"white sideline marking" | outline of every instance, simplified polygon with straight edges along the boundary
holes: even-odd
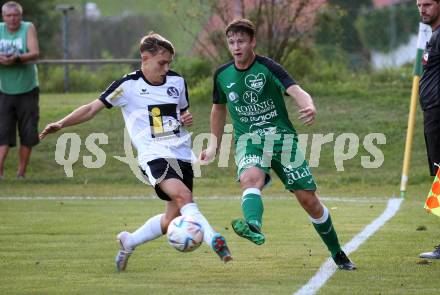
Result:
[[[39,196],[33,197],[11,196],[2,197],[4,196],[0,197],[0,201],[30,201],[39,200],[37,201],[46,200],[70,200],[74,201],[79,200],[155,200],[159,198],[155,196],[104,196],[100,197],[94,196]],[[326,201],[344,202],[351,203],[385,203],[390,199],[380,198],[368,198],[364,197],[354,198],[326,197],[320,197],[321,200]],[[195,197],[196,200],[241,200],[241,196],[216,196],[202,197],[198,196],[200,197]],[[263,199],[266,200],[295,200],[293,195],[291,196],[264,196]]]
[[[397,213],[403,200],[402,198],[393,198],[388,200],[387,206],[384,212],[375,220],[367,226],[350,241],[343,248],[347,255],[357,250],[359,246],[363,243],[378,230]],[[296,295],[306,295],[315,294],[335,272],[337,268],[332,259],[328,258],[320,267],[317,273],[303,287],[293,294]]]

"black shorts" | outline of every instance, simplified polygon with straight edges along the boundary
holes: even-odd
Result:
[[[186,162],[181,160],[160,158],[147,162],[148,168],[145,170],[141,169],[144,175],[148,177],[149,182],[154,186],[156,193],[160,199],[167,201],[171,201],[171,199],[166,193],[162,191],[158,185],[162,180],[168,179],[172,179],[172,178],[181,180],[188,188],[192,193],[193,185],[193,180],[194,176],[192,166],[190,162]]]
[[[38,133],[39,111],[39,88],[37,87],[29,92],[21,94],[11,95],[0,92],[0,145],[8,145],[11,147],[16,146],[16,130],[18,125],[20,144],[30,147],[37,145],[39,142]]]
[[[440,107],[435,108],[424,111],[424,133],[427,152],[430,173],[433,177],[436,173],[438,168],[435,164],[440,165]]]

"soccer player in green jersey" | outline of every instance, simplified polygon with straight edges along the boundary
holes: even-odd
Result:
[[[210,163],[215,157],[223,132],[226,116],[228,110],[234,126],[235,160],[237,167],[237,175],[243,191],[241,206],[243,211],[244,219],[232,220],[232,227],[238,235],[260,245],[266,241],[262,229],[263,204],[260,192],[270,180],[270,169],[273,169],[283,183],[286,189],[294,193],[298,201],[309,215],[314,227],[328,248],[337,266],[342,269],[353,270],[357,268],[341,249],[328,209],[321,203],[316,194],[316,184],[302,153],[297,147],[298,141],[297,133],[289,119],[284,99],[284,92],[292,97],[299,108],[299,118],[306,125],[312,124],[315,118],[316,110],[311,96],[298,85],[281,66],[269,58],[255,54],[256,39],[254,25],[248,19],[240,19],[229,24],[225,31],[229,50],[233,57],[232,61],[219,67],[215,73],[214,78],[213,104],[211,114],[211,132],[213,137],[207,149],[201,152],[200,159],[203,163]]]

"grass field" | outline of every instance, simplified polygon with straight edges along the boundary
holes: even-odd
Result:
[[[240,190],[234,180],[234,169],[232,159],[228,168],[218,168],[215,163],[202,168],[202,177],[196,179],[195,191],[200,207],[214,226],[225,234],[236,260],[226,266],[205,246],[193,253],[181,254],[171,248],[162,238],[138,248],[132,258],[127,273],[118,274],[114,272],[113,258],[117,249],[114,239],[119,230],[134,230],[150,216],[163,210],[164,203],[158,200],[102,199],[69,200],[59,198],[63,196],[153,196],[153,190],[136,180],[127,165],[112,157],[124,155],[122,117],[118,110],[104,111],[91,122],[64,131],[78,133],[82,141],[79,161],[73,166],[74,178],[66,178],[63,168],[54,161],[57,136],[50,136],[34,150],[26,181],[14,180],[17,159],[16,150],[11,150],[6,165],[6,180],[0,183],[0,294],[100,294],[117,293],[142,294],[292,294],[309,280],[329,255],[304,213],[282,188],[277,180],[265,191],[266,201],[264,230],[267,234],[267,244],[260,247],[238,238],[230,229],[229,221],[240,215],[239,201],[221,196],[240,196]],[[379,169],[363,169],[360,156],[369,156],[363,148],[351,159],[344,162],[345,171],[337,172],[333,160],[334,141],[322,147],[320,165],[312,170],[317,179],[320,195],[339,199],[326,199],[342,244],[346,243],[384,211],[387,197],[398,195],[407,117],[410,80],[381,82],[354,78],[350,82],[332,84],[314,83],[303,86],[314,95],[319,113],[317,124],[310,128],[301,127],[296,121],[299,133],[341,134],[351,132],[362,140],[367,133],[378,132],[385,134],[388,143],[379,146],[386,159]],[[415,136],[408,194],[398,214],[355,252],[351,256],[360,269],[352,273],[337,271],[318,294],[436,294],[437,286],[434,278],[440,273],[440,263],[425,263],[417,258],[419,252],[429,250],[439,242],[440,232],[437,218],[426,214],[423,209],[423,203],[432,180],[428,175],[419,111]],[[94,94],[41,95],[41,127],[98,96]],[[100,146],[107,154],[106,164],[101,169],[85,169],[81,157],[90,154],[84,146],[85,137],[94,132],[103,132],[109,135],[109,144]],[[209,131],[210,89],[193,95],[191,110],[195,118],[194,135]],[[6,199],[17,196],[30,197],[30,200]],[[57,197],[53,199],[31,199],[38,196]],[[294,106],[289,102],[289,109],[295,117]],[[310,156],[310,145],[305,155]]]
[[[120,229],[134,230],[146,217],[161,211],[163,204],[157,200],[104,200],[0,201],[0,219],[2,238],[0,242],[0,293],[5,294],[110,294],[114,293],[135,294],[271,294],[291,294],[307,282],[327,257],[327,253],[303,211],[291,201],[282,199],[266,199],[265,226],[268,242],[262,246],[256,246],[235,236],[230,229],[228,221],[240,214],[238,200],[199,200],[201,208],[214,226],[223,232],[228,240],[236,260],[224,266],[205,244],[195,252],[183,254],[174,250],[161,238],[139,248],[132,257],[126,273],[115,274],[113,260],[117,247],[113,238]],[[438,221],[425,216],[418,202],[408,200],[395,218],[351,256],[359,266],[358,271],[350,273],[338,271],[324,287],[319,294],[435,294],[436,286],[431,277],[440,271],[440,263],[418,264],[417,255],[422,247],[432,245],[436,240],[433,235],[438,233]],[[340,201],[327,201],[341,240],[344,244],[382,212],[385,204],[382,199],[371,199],[367,202],[351,203]],[[415,231],[419,223],[413,220],[421,220],[428,231]]]

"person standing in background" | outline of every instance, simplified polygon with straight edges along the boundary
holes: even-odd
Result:
[[[23,10],[20,4],[10,0],[2,6],[2,14],[3,22],[0,22],[0,180],[4,179],[4,163],[10,147],[16,146],[16,134],[17,124],[20,138],[19,159],[19,164],[16,178],[21,179],[25,177],[26,169],[31,155],[32,147],[39,143],[38,132],[39,110],[39,91],[38,74],[36,65],[28,63],[39,58],[39,47],[36,28],[31,22],[22,21]]]
[[[428,158],[429,167],[431,176],[436,175],[440,161],[440,0],[417,0],[417,4],[421,19],[423,23],[431,26],[432,30],[432,35],[426,47],[423,57],[423,74],[420,81],[420,102],[424,118],[424,133]],[[438,245],[433,252],[420,253],[420,258],[435,259],[440,259],[440,245]]]

